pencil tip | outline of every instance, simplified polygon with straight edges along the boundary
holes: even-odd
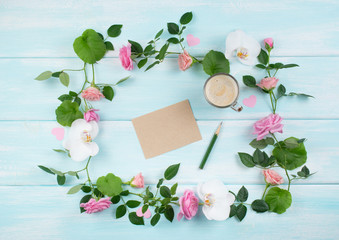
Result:
[[[224,121],[221,121],[217,129],[215,134],[217,134],[218,135],[222,126],[223,122]]]

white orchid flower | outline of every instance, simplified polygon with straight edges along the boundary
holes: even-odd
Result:
[[[88,122],[83,119],[76,119],[72,124],[69,131],[67,139],[62,143],[65,149],[69,150],[70,155],[72,160],[77,161],[82,161],[86,159],[90,156],[95,156],[99,152],[99,148],[97,144],[93,140],[97,135],[99,131],[98,125],[96,121],[92,121]]]
[[[199,198],[204,202],[203,208],[202,209],[204,214],[208,220],[216,220],[221,221],[225,220],[229,217],[230,211],[230,206],[234,203],[235,199],[234,195],[229,192],[223,182],[219,180],[212,180],[205,183],[198,185],[197,190]]]
[[[229,34],[226,39],[226,49],[225,56],[227,59],[231,59],[235,55],[241,63],[248,65],[253,65],[256,63],[256,59],[259,54],[260,54],[261,48],[259,42],[254,39],[254,38],[250,36],[245,34],[246,33],[241,30],[236,30],[236,31],[229,33]]]

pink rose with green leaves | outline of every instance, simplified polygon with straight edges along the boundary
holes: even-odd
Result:
[[[254,130],[253,134],[257,134],[257,141],[261,140],[262,139],[267,135],[271,133],[273,134],[273,133],[277,132],[282,133],[283,131],[283,124],[281,124],[282,118],[277,114],[270,114],[270,115],[254,123]]]
[[[84,90],[83,90],[81,94],[82,98],[83,98],[89,101],[98,101],[101,99],[99,98],[104,98],[104,95],[95,87],[89,87]]]
[[[89,214],[102,211],[110,207],[111,201],[109,197],[105,198],[102,198],[97,201],[96,199],[92,198],[86,203],[81,203],[80,206],[81,207],[85,209],[85,212]]]
[[[278,185],[283,183],[284,181],[282,177],[275,171],[270,169],[265,169],[264,171],[263,169],[263,174],[265,178],[266,183],[273,185]]]
[[[133,179],[131,181],[130,185],[133,187],[138,188],[144,188],[144,179],[142,175],[142,173],[137,174],[134,178],[133,176]]]
[[[263,78],[257,86],[265,90],[269,91],[275,88],[279,80],[280,79],[278,79],[274,77],[270,77],[266,78]]]
[[[192,63],[193,63],[193,59],[192,58],[186,50],[184,50],[184,52],[179,55],[178,59],[179,69],[182,71],[184,71],[191,67]]]
[[[177,216],[179,222],[184,215],[187,220],[191,220],[196,214],[198,210],[199,203],[199,199],[195,196],[194,192],[190,190],[186,190],[184,193],[184,194],[179,200],[180,207],[180,211]]]
[[[119,51],[119,57],[122,65],[124,69],[129,71],[133,69],[133,62],[131,58],[131,44],[129,43],[128,42],[127,46],[123,46]]]
[[[265,47],[269,52],[272,48],[273,50],[273,38],[265,38],[264,41]]]

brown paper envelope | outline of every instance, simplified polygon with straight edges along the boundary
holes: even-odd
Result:
[[[201,135],[188,100],[180,102],[142,116],[132,119],[132,122],[144,154],[145,158],[148,159],[162,154],[200,140],[202,139]]]

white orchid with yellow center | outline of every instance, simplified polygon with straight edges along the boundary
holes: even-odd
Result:
[[[90,156],[95,156],[99,152],[99,148],[97,144],[93,140],[97,135],[99,130],[98,125],[96,121],[92,121],[88,122],[83,119],[76,119],[72,124],[69,131],[67,139],[63,143],[64,148],[68,150],[72,160],[77,161],[82,161],[86,159]]]
[[[225,220],[229,217],[230,211],[230,206],[234,203],[235,199],[234,195],[229,192],[224,184],[219,180],[212,180],[205,183],[198,185],[197,190],[199,198],[204,202],[203,208],[202,209],[204,214],[208,220],[216,220],[221,221]]]
[[[248,65],[253,65],[256,63],[256,59],[259,54],[260,54],[261,48],[259,43],[254,38],[250,36],[245,34],[246,33],[241,30],[237,30],[233,32],[232,32],[227,36],[226,41],[226,48],[225,57],[228,59],[232,59],[235,55],[241,63]]]

